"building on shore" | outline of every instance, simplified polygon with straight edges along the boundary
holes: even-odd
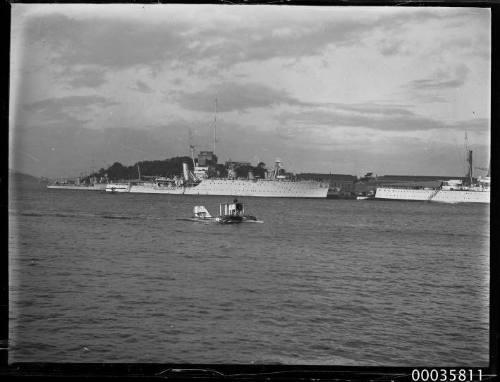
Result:
[[[310,173],[301,173],[296,175],[296,180],[311,180],[318,181],[329,184],[328,198],[349,198],[354,196],[354,186],[357,180],[357,177],[353,175],[341,174],[332,174]]]
[[[251,163],[250,162],[234,161],[226,161],[225,163],[225,167],[228,168],[246,167],[250,167],[251,165]]]

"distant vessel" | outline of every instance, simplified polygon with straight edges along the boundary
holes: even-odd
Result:
[[[102,179],[98,182],[95,177],[90,177],[86,182],[82,178],[72,179],[60,179],[48,184],[46,188],[53,189],[60,189],[79,190],[102,191],[106,190],[107,183]]]
[[[370,200],[375,198],[375,192],[372,190],[365,192],[360,192],[356,197],[357,200]]]
[[[469,169],[466,181],[459,179],[443,181],[439,187],[434,188],[395,186],[385,186],[377,187],[375,198],[379,199],[394,200],[409,200],[426,201],[448,203],[490,203],[490,190],[491,186],[490,169],[488,169],[488,173],[486,177],[480,177],[474,182],[472,167],[472,151],[468,150],[468,157]]]
[[[106,192],[115,193],[119,193],[130,192],[130,187],[131,187],[129,183],[110,183],[106,185],[105,190]]]
[[[478,184],[471,187],[463,185],[461,180],[451,180],[443,183],[441,187],[436,189],[422,188],[390,187],[385,186],[377,188],[375,199],[400,200],[412,200],[451,203],[490,203],[490,179],[486,177],[482,179],[478,179]]]

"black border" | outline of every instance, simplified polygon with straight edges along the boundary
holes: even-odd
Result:
[[[5,223],[5,227],[8,227],[8,179],[9,133],[9,111],[10,43],[10,5],[2,1],[0,3],[0,120],[0,129],[2,136],[0,140],[0,162],[2,165],[0,168],[0,215]],[[6,249],[0,256],[0,360],[0,371],[8,361],[8,287],[8,229],[2,230],[2,247]]]
[[[198,381],[211,380],[308,380],[331,381],[345,380],[360,381],[371,380],[382,381],[411,380],[411,372],[416,367],[379,367],[275,365],[208,364],[110,363],[45,363],[27,362],[8,364],[8,229],[4,229],[2,237],[3,247],[7,249],[0,256],[0,373],[1,379],[31,380],[49,377],[57,379],[86,380],[97,378],[127,380],[194,380]],[[10,34],[11,3],[107,3],[149,4],[164,3],[215,4],[251,4],[337,6],[394,6],[417,7],[429,6],[452,7],[473,7],[490,8],[492,17],[491,84],[491,142],[492,178],[497,180],[498,172],[497,158],[494,150],[497,134],[495,130],[499,122],[500,100],[499,94],[500,74],[500,1],[467,0],[459,1],[427,0],[423,1],[411,0],[316,0],[312,1],[284,0],[254,1],[250,0],[190,1],[158,1],[150,0],[136,1],[130,0],[101,2],[80,0],[66,1],[52,1],[0,0],[0,61],[1,65],[0,80],[0,125],[2,136],[0,154],[0,191],[1,195],[0,212],[4,222],[8,223],[9,100]],[[499,325],[500,281],[500,271],[497,254],[498,248],[494,235],[490,235],[490,333],[489,368],[482,368],[483,381],[498,380],[500,339]],[[499,203],[494,181],[490,209],[491,213],[490,232],[500,232],[500,226],[495,218],[498,214]],[[449,367],[432,367],[432,369],[452,369]]]

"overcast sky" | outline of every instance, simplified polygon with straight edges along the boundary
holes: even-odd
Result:
[[[129,166],[137,161],[160,159],[189,154],[189,143],[196,145],[196,151],[212,149],[215,98],[218,102],[216,152],[220,161],[233,160],[272,163],[279,157],[287,170],[295,172],[328,172],[361,175],[369,170],[379,174],[463,175],[465,133],[477,166],[488,167],[490,147],[490,10],[477,8],[327,7],[216,5],[110,5],[12,4],[10,124],[11,168],[38,176],[68,176],[111,165],[115,160]]]

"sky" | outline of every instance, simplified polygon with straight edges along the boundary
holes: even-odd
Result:
[[[365,173],[462,176],[465,172],[465,145],[474,151],[474,166],[488,167],[490,153],[491,10],[479,8],[233,5],[13,4],[12,9],[10,87],[10,168],[39,177],[71,177],[119,162],[126,166],[142,160],[158,160],[190,154],[189,146],[194,144],[196,151],[213,149],[215,125],[218,162],[233,161],[265,162],[269,168],[279,158],[288,171],[351,174],[360,176]]]

